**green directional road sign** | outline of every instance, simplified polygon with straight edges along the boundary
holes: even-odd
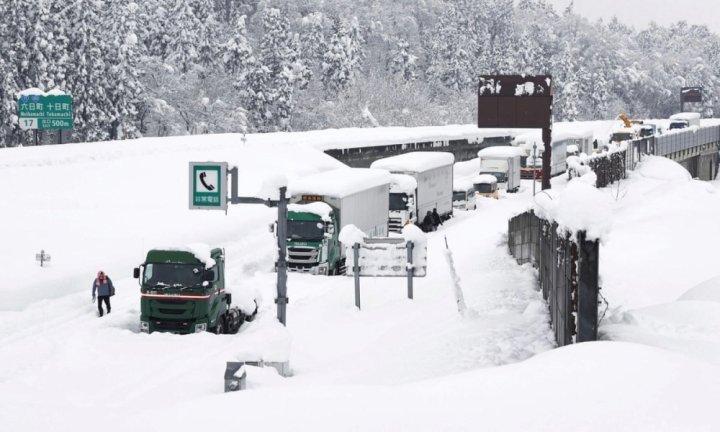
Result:
[[[21,129],[37,129],[41,130],[54,129],[72,129],[73,123],[73,103],[72,96],[66,95],[23,95],[18,100],[18,116]]]
[[[190,195],[189,209],[210,209],[227,210],[227,162],[190,162]]]

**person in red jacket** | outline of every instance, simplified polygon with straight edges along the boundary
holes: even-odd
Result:
[[[92,297],[95,302],[97,292],[98,311],[101,318],[104,313],[102,305],[103,301],[105,303],[108,315],[111,312],[110,297],[115,294],[115,290],[111,280],[102,270],[98,272],[97,277],[93,282],[92,291]]]

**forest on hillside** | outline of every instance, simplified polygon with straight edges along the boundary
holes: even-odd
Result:
[[[23,89],[61,90],[73,96],[74,125],[70,140],[77,142],[156,136],[236,132],[297,131],[327,128],[461,124],[475,123],[477,75],[501,73],[552,74],[555,121],[610,119],[623,112],[633,117],[664,118],[679,110],[679,89],[684,86],[703,86],[704,104],[692,107],[710,117],[718,109],[720,38],[705,27],[681,22],[665,27],[653,24],[642,30],[625,26],[617,20],[591,22],[569,9],[558,11],[542,0],[143,0],[139,2],[103,0],[42,0],[29,8],[24,0],[2,0],[0,10],[0,147],[33,144],[32,132],[18,128],[17,95]],[[41,143],[56,142],[51,133],[45,131],[38,136]]]

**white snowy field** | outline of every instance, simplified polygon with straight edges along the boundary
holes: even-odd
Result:
[[[428,276],[415,281],[415,300],[407,300],[405,279],[362,278],[362,311],[354,309],[352,278],[289,274],[288,328],[275,321],[274,239],[266,226],[274,220],[275,210],[253,205],[232,206],[227,213],[188,210],[188,161],[228,161],[240,169],[242,191],[248,195],[259,189],[263,179],[281,171],[290,178],[343,165],[286,134],[268,136],[250,135],[244,144],[236,134],[10,149],[0,151],[0,211],[5,217],[0,229],[0,409],[0,429],[11,431],[152,431],[205,429],[306,430],[599,430],[720,430],[720,419],[714,413],[714,386],[720,384],[719,279],[691,288],[720,274],[713,239],[719,238],[720,184],[692,181],[676,163],[650,157],[631,178],[603,191],[598,205],[607,217],[600,254],[603,294],[610,305],[599,330],[604,341],[554,349],[548,314],[531,266],[517,266],[504,245],[508,218],[532,206],[531,185],[524,182],[520,193],[479,201],[477,211],[460,212],[428,238]],[[199,335],[139,334],[139,287],[130,274],[150,247],[200,242],[226,248],[229,283],[237,290],[259,290],[264,300],[259,317],[235,335]],[[270,361],[288,356],[295,376],[281,379],[272,369],[248,368],[248,391],[223,394],[224,363],[259,355]],[[112,314],[98,319],[90,295],[92,279],[99,268],[107,271],[117,287]],[[444,254],[446,236],[471,314],[464,318],[457,313],[449,269]],[[571,211],[578,206],[562,195],[568,183],[559,177],[552,184]],[[33,259],[42,248],[53,257],[43,269]],[[347,134],[340,129],[335,139],[342,141]]]

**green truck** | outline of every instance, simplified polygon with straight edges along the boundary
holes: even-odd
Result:
[[[345,272],[345,248],[338,239],[343,226],[353,224],[369,237],[387,236],[388,199],[390,184],[390,174],[383,170],[359,168],[342,168],[307,176],[297,180],[291,186],[292,195],[288,209],[287,242],[287,261],[289,270],[327,275],[341,274]]]
[[[252,321],[257,313],[257,302],[254,298],[239,307],[231,306],[232,294],[225,292],[225,258],[223,249],[197,246],[174,249],[154,249],[149,251],[144,262],[134,270],[133,276],[140,281],[141,293],[141,332],[151,333],[156,331],[186,334],[208,331],[218,334],[236,334],[244,321]]]

